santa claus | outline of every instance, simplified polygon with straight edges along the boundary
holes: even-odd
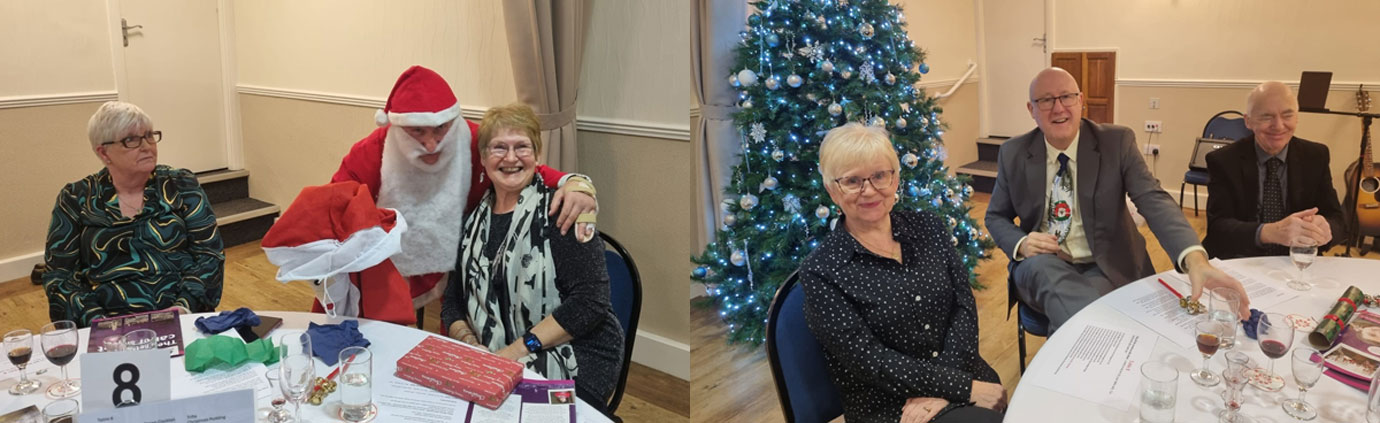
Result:
[[[353,181],[366,185],[376,200],[378,207],[395,209],[405,218],[409,228],[401,237],[401,251],[380,265],[395,267],[388,281],[359,281],[363,283],[404,283],[396,279],[405,279],[419,316],[421,307],[443,294],[446,273],[454,270],[464,217],[478,202],[491,183],[482,178],[476,124],[460,118],[461,108],[447,82],[436,72],[420,66],[413,66],[405,71],[396,82],[383,109],[376,113],[378,128],[353,146],[332,178],[332,182]],[[588,178],[581,175],[567,174],[545,166],[536,169],[552,188],[564,187],[554,197],[550,213],[561,212],[558,222],[563,234],[576,224],[578,239],[587,240],[594,234],[594,214],[597,209],[593,187]]]

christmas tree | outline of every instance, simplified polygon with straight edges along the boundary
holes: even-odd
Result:
[[[928,70],[923,53],[908,38],[901,9],[882,0],[753,1],[755,9],[735,51],[736,61],[727,78],[740,93],[740,109],[732,117],[743,138],[739,164],[735,167],[730,185],[725,188],[728,199],[719,205],[723,224],[701,255],[693,258],[692,280],[705,284],[722,319],[729,327],[728,342],[758,345],[764,341],[764,326],[769,305],[778,287],[831,230],[839,215],[824,189],[818,169],[818,148],[826,131],[851,121],[887,128],[902,162],[898,209],[927,210],[946,217],[952,229],[952,241],[969,272],[971,285],[979,289],[972,269],[994,244],[968,215],[972,188],[962,179],[950,178],[943,163],[941,108],[915,85]]]

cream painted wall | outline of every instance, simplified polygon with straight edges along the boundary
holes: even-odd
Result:
[[[105,3],[100,1],[62,2],[34,1],[0,1],[0,40],[0,56],[5,58],[5,65],[0,66],[0,99],[7,97],[60,94],[99,91],[115,91],[115,85]]]
[[[974,0],[892,0],[892,3],[901,7],[906,18],[908,35],[915,44],[927,53],[926,61],[932,71],[922,77],[921,83],[954,80],[962,76],[970,60],[978,62],[975,9]],[[931,94],[946,92],[949,86],[930,90]]]
[[[5,205],[0,215],[0,241],[0,262],[22,255],[42,252],[53,207],[58,194],[64,185],[101,169],[101,164],[92,151],[86,135],[86,122],[99,106],[98,102],[68,105],[6,109],[0,109],[0,153],[0,192],[5,193]],[[0,277],[0,281],[8,280],[14,276]]]
[[[1165,189],[1177,198],[1179,185],[1187,168],[1196,137],[1200,137],[1208,118],[1221,111],[1228,110],[1244,111],[1247,88],[1180,88],[1158,87],[1121,87],[1118,93],[1120,104],[1147,105],[1150,97],[1160,98],[1161,110],[1149,110],[1143,107],[1128,107],[1120,113],[1122,122],[1142,122],[1147,119],[1163,121],[1164,132],[1153,137],[1135,127],[1138,142],[1142,145],[1152,143],[1160,145],[1161,153],[1158,159],[1146,155],[1146,160],[1160,180]],[[1346,167],[1358,157],[1361,127],[1359,118],[1347,116],[1301,113],[1295,136],[1326,144],[1330,148],[1332,160],[1330,165],[1333,175],[1333,181],[1340,199],[1345,192],[1342,176]],[[1354,92],[1333,90],[1329,96],[1328,107],[1333,110],[1355,111]],[[1192,187],[1188,186],[1185,202],[1192,208]],[[1380,98],[1380,92],[1371,92],[1373,98]],[[1205,187],[1200,189],[1200,194],[1206,195]],[[1200,201],[1200,208],[1207,204]],[[1373,128],[1373,134],[1380,128]]]
[[[328,183],[352,145],[376,127],[373,121],[373,108],[329,104],[242,94],[239,98],[246,170],[250,171],[250,190],[252,196],[286,209],[303,187]]]
[[[1055,49],[1117,48],[1118,78],[1155,79],[1296,80],[1302,70],[1333,70],[1335,81],[1380,82],[1380,54],[1376,54],[1376,17],[1380,15],[1380,1],[1338,1],[1278,0],[1265,2],[1248,0],[1182,1],[1122,0],[1054,0],[1054,45]]]
[[[653,122],[684,127],[690,124],[684,104],[691,103],[688,47],[690,43],[690,8],[693,2],[679,1],[591,0],[593,8],[584,58],[578,109],[579,116],[586,117]]]
[[[485,1],[459,2],[440,0],[398,2],[357,0],[310,0],[286,2],[266,0],[242,0],[234,3],[239,84],[385,99],[399,74],[412,64],[420,64],[437,71],[450,83],[461,104],[469,106],[506,104],[516,99],[500,3]]]
[[[950,175],[958,167],[977,160],[977,147],[976,140],[979,135],[979,116],[978,101],[979,83],[970,83],[962,85],[952,96],[941,101],[940,105],[943,109],[941,116],[941,121],[947,124],[948,128],[943,135],[944,145],[947,151],[947,158],[944,163],[950,168]]]

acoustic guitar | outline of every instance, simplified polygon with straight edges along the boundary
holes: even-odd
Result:
[[[1357,236],[1380,236],[1380,177],[1376,171],[1377,164],[1373,162],[1370,134],[1367,126],[1363,134],[1361,150],[1362,156],[1358,161],[1351,164],[1345,173],[1348,183],[1348,197],[1355,199],[1353,209],[1356,216],[1357,228]],[[1369,94],[1361,86],[1356,95],[1358,111],[1365,112],[1369,110],[1371,102]],[[1371,118],[1365,117],[1368,124]]]

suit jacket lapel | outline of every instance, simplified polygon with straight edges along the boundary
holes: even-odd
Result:
[[[1286,199],[1286,214],[1292,214],[1290,210],[1303,210],[1298,206],[1305,203],[1302,198],[1303,193],[1301,189],[1294,188],[1308,185],[1302,183],[1303,166],[1306,161],[1300,155],[1302,154],[1295,141],[1296,138],[1291,138],[1288,144],[1289,148],[1289,153],[1286,158],[1286,184],[1283,188]]]
[[[1254,136],[1246,138],[1248,144],[1247,148],[1242,149],[1239,158],[1241,180],[1244,181],[1244,188],[1245,199],[1241,203],[1245,205],[1245,214],[1240,218],[1250,221],[1259,219],[1260,186]]]
[[[1075,170],[1077,206],[1081,215],[1083,229],[1090,251],[1096,251],[1095,237],[1089,235],[1093,230],[1096,217],[1094,204],[1098,177],[1100,173],[1100,158],[1098,138],[1091,121],[1084,119],[1081,124],[1078,151],[1077,164]]]
[[[1038,196],[1031,196],[1040,200],[1036,202],[1029,202],[1025,210],[1018,211],[1023,223],[1027,221],[1032,222],[1026,230],[1031,231],[1036,230],[1043,217],[1050,189],[1046,184],[1046,152],[1044,135],[1040,132],[1035,135],[1027,146],[1024,164],[1026,169],[1021,173],[1025,175],[1026,193],[1039,193]]]

